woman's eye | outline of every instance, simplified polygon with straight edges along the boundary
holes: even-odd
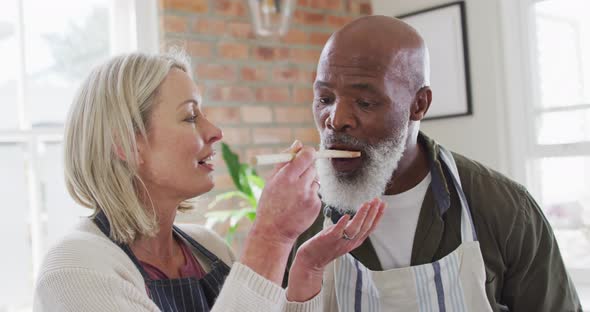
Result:
[[[192,123],[196,122],[196,120],[198,116],[194,115],[193,116],[187,117],[184,121]]]

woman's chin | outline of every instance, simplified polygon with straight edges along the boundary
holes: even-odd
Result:
[[[209,192],[214,189],[215,184],[212,178],[207,184],[203,182],[202,180],[197,189],[196,187],[193,191],[192,197],[197,197],[205,194]]]

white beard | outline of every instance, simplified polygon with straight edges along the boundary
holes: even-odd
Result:
[[[342,174],[335,170],[330,159],[317,159],[316,164],[321,184],[319,192],[324,203],[337,209],[344,213],[357,211],[364,202],[383,195],[403,155],[408,134],[408,123],[401,128],[400,133],[382,141],[375,145],[368,144],[348,135],[341,134],[328,137],[321,136],[320,149],[325,149],[328,143],[339,143],[357,147],[362,150],[364,162],[359,169],[350,174]]]

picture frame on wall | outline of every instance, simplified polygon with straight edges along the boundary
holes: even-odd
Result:
[[[430,58],[430,84],[433,94],[432,103],[424,120],[438,119],[473,115],[472,105],[468,47],[465,1],[458,1],[398,16],[397,17],[415,28],[422,36],[429,50]]]

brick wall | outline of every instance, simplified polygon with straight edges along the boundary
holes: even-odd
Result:
[[[311,111],[312,93],[311,85],[315,77],[316,64],[323,45],[333,31],[356,17],[371,13],[370,0],[298,0],[288,33],[280,39],[257,38],[253,33],[247,0],[161,0],[162,39],[166,45],[180,45],[186,47],[192,57],[196,82],[203,93],[206,112],[212,121],[224,129],[224,140],[245,160],[258,153],[277,152],[289,146],[295,138],[307,144],[317,145],[319,139],[314,125]],[[234,188],[221,157],[217,157],[216,190],[209,195]]]

